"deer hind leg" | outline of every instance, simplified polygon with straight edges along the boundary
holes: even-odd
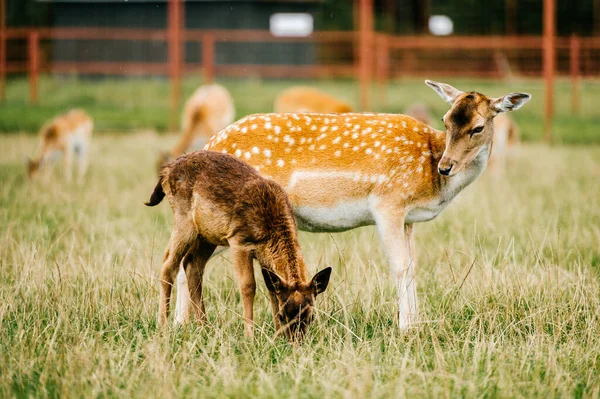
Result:
[[[253,306],[256,288],[253,266],[253,259],[250,252],[242,246],[236,245],[231,245],[232,255],[236,271],[239,281],[240,289],[243,305],[243,313],[245,324],[245,334],[248,338],[253,336]]]
[[[404,214],[400,213],[394,209],[380,209],[375,212],[377,227],[386,253],[390,263],[393,275],[396,279],[398,294],[399,316],[399,326],[401,330],[407,330],[416,319],[417,315],[416,302],[416,286],[414,282],[415,273],[414,268],[414,264],[410,261],[409,248],[405,234],[404,218]]]
[[[77,155],[78,171],[78,184],[82,184],[89,165],[89,160],[88,149],[86,145],[82,145],[78,147]]]
[[[177,273],[178,268],[186,253],[190,245],[191,237],[186,236],[182,230],[174,230],[170,241],[164,256],[163,264],[160,276],[160,296],[158,316],[158,323],[162,326],[166,326],[168,318],[170,305],[172,287]]]
[[[68,145],[67,144],[67,148],[65,148],[63,156],[64,169],[65,179],[67,182],[71,182],[72,178],[72,173],[74,153],[73,149]]]
[[[189,317],[189,312],[190,304],[194,310],[195,318],[198,322],[202,322],[205,318],[205,309],[203,301],[202,288],[202,281],[205,267],[215,248],[215,246],[202,240],[197,246],[189,251],[182,263],[185,271],[186,283],[188,289],[187,293],[182,292],[180,296],[189,302],[180,307],[178,306],[175,308],[185,310],[184,316],[184,320],[177,322],[186,322]],[[180,295],[178,291],[178,302]],[[178,318],[181,315],[177,314]]]

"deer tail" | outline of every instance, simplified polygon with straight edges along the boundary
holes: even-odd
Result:
[[[165,195],[162,185],[163,181],[163,175],[161,175],[148,202],[145,203],[146,206],[155,206],[159,204],[163,199]]]

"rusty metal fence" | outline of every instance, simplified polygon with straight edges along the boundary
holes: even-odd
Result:
[[[170,2],[167,29],[49,28],[7,28],[0,25],[0,94],[3,94],[6,74],[28,74],[30,85],[30,102],[38,102],[38,76],[42,73],[109,75],[165,75],[170,77],[172,84],[172,110],[176,110],[179,103],[179,88],[181,75],[201,73],[206,82],[211,82],[215,76],[285,78],[358,78],[361,83],[361,105],[364,110],[369,108],[368,86],[373,79],[382,87],[391,79],[405,76],[438,75],[496,78],[515,76],[543,77],[547,84],[546,110],[547,130],[549,132],[552,114],[552,82],[555,74],[570,76],[572,80],[573,99],[572,108],[577,113],[580,76],[593,77],[600,75],[600,37],[554,37],[552,25],[541,36],[394,36],[373,31],[371,0],[360,0],[360,29],[356,31],[319,31],[306,38],[288,37],[275,37],[267,30],[193,30],[183,28],[181,0]],[[48,49],[61,40],[87,43],[87,50],[93,49],[95,41],[153,43],[167,50],[161,62],[125,61],[54,60],[47,56]],[[315,47],[317,56],[316,62],[310,64],[216,63],[219,47],[230,43],[309,43]],[[195,62],[186,61],[186,49],[188,44],[195,44],[200,53]],[[6,53],[7,44],[23,48],[20,57],[8,59]],[[174,124],[177,112],[172,112]]]

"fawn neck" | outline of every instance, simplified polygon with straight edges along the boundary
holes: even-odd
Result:
[[[306,269],[303,257],[301,253],[297,235],[292,225],[287,227],[276,232],[272,232],[270,239],[256,247],[255,255],[261,266],[265,267],[275,272],[282,277],[289,283],[299,282],[300,283],[306,283],[307,279],[306,274]]]

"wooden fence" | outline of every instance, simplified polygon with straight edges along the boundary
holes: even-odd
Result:
[[[172,37],[172,30],[137,29],[73,28],[38,29],[28,28],[5,29],[1,42],[16,40],[27,44],[27,62],[7,62],[5,44],[0,52],[0,84],[4,85],[5,73],[27,73],[30,81],[30,101],[35,104],[38,100],[38,77],[41,72],[118,75],[169,75],[173,83],[173,109],[177,109],[179,101],[179,83],[181,74],[202,73],[206,82],[212,82],[215,75],[238,77],[258,76],[262,77],[301,78],[343,77],[350,78],[374,78],[381,88],[390,79],[402,76],[431,74],[457,76],[501,77],[506,75],[501,66],[491,67],[485,63],[482,67],[473,66],[475,62],[464,62],[464,53],[471,56],[482,54],[489,58],[489,53],[517,54],[515,63],[525,65],[513,74],[544,77],[548,42],[541,36],[473,36],[463,37],[397,36],[375,33],[365,38],[357,32],[339,31],[316,32],[306,38],[281,38],[272,36],[269,31],[255,30],[178,30],[178,37]],[[354,49],[355,56],[342,62],[331,64],[292,65],[270,64],[219,64],[215,62],[218,43],[273,43],[311,43],[319,47],[346,45]],[[165,62],[75,61],[62,61],[40,62],[40,42],[49,40],[99,40],[160,42],[170,46]],[[600,74],[600,37],[557,37],[552,45],[555,50],[554,57],[568,59],[568,69],[561,63],[558,72],[571,77],[573,94],[572,99],[573,113],[579,112],[579,77]],[[184,63],[182,43],[201,43],[200,63]],[[367,93],[363,89],[361,102],[363,109],[368,107]],[[428,66],[419,53],[429,55],[433,62]],[[444,54],[451,58],[446,64],[438,60]],[[533,54],[534,62],[528,60],[526,54]],[[556,71],[556,59],[551,68]],[[174,42],[181,45],[175,46],[169,44]],[[587,66],[582,72],[582,64]]]

